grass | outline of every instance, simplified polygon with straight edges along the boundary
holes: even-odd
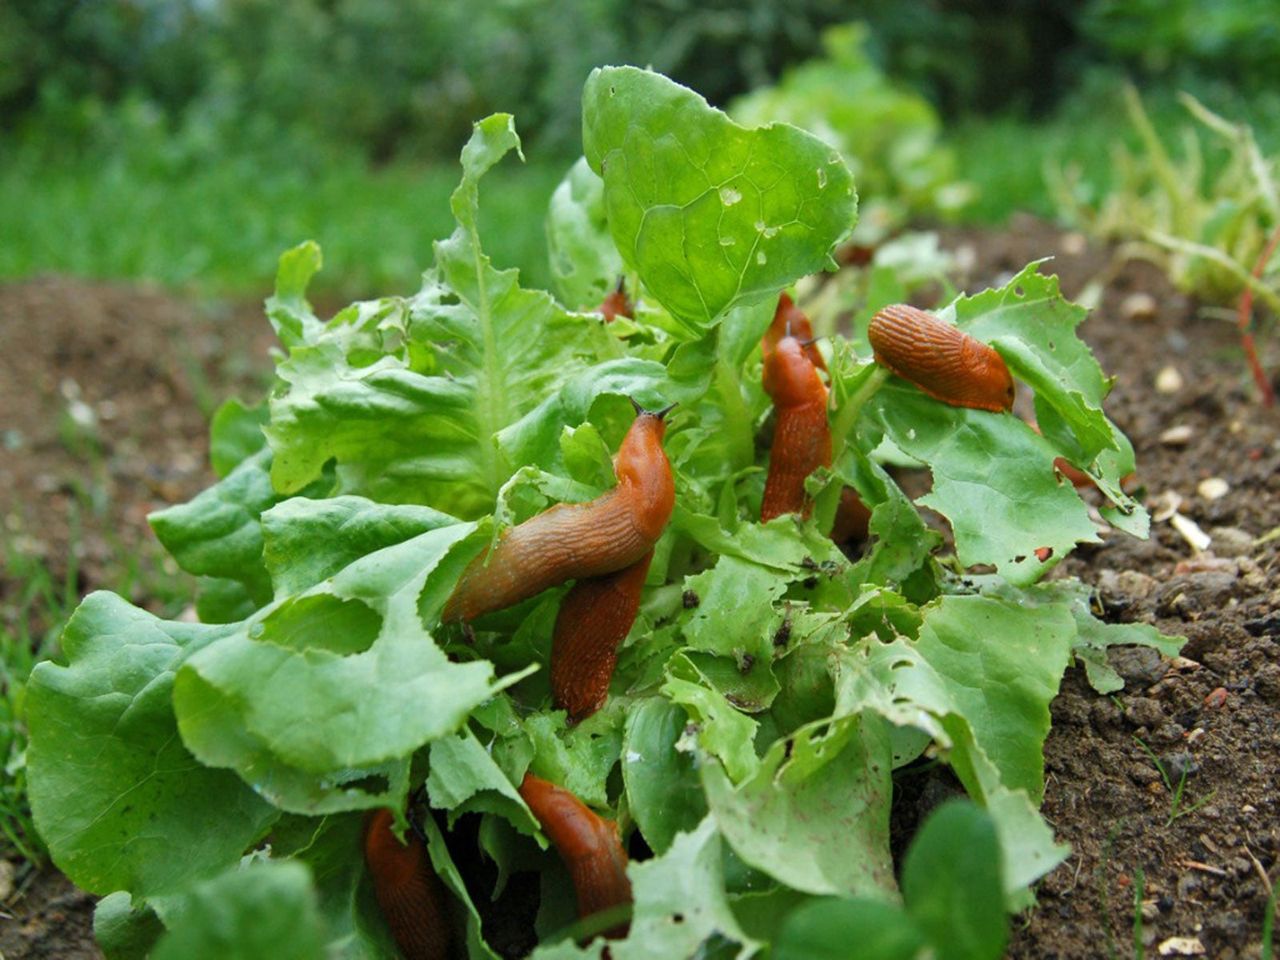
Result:
[[[1045,180],[1045,169],[1071,163],[1079,168],[1083,179],[1099,197],[1111,186],[1114,175],[1111,156],[1112,146],[1122,143],[1136,150],[1141,140],[1123,110],[1120,78],[1098,76],[1052,115],[1037,122],[1001,117],[966,121],[948,130],[948,143],[956,153],[959,176],[977,185],[978,198],[965,212],[966,219],[983,224],[1003,224],[1013,212],[1025,211],[1052,219],[1058,212]],[[1230,120],[1250,122],[1263,150],[1273,156],[1280,148],[1280,101],[1274,98],[1251,103],[1225,89],[1201,87],[1191,91]],[[1195,125],[1190,115],[1176,100],[1176,90],[1144,92],[1144,104],[1157,130],[1168,140],[1175,140],[1175,131]],[[1205,156],[1211,165],[1225,161],[1225,152],[1209,149]]]
[[[95,278],[146,280],[216,296],[261,296],[270,289],[279,253],[304,239],[318,240],[327,262],[315,285],[317,293],[349,297],[413,292],[432,258],[431,242],[448,236],[454,227],[448,200],[461,172],[456,164],[412,165],[402,163],[375,169],[351,157],[264,157],[262,151],[168,164],[142,150],[79,158],[66,156],[44,144],[0,152],[0,237],[0,279],[52,272]],[[499,267],[521,267],[525,285],[546,287],[549,277],[542,227],[548,200],[569,162],[506,160],[487,175],[481,187],[482,227],[487,251]]]
[[[1183,801],[1187,772],[1185,768],[1181,771],[1177,784],[1173,784],[1166,768],[1155,752],[1140,738],[1134,735],[1134,739],[1152,761],[1171,797],[1170,813],[1165,826],[1170,826],[1179,818],[1194,812],[1212,800],[1217,795],[1215,790],[1189,806],[1183,807]]]

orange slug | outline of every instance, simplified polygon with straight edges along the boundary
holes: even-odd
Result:
[[[833,526],[830,536],[832,540],[839,544],[849,541],[863,541],[868,537],[871,512],[858,495],[851,487],[844,487],[842,491]]]
[[[602,910],[632,903],[631,885],[626,873],[628,858],[622,846],[616,822],[603,819],[588,808],[573,793],[527,772],[519,789],[520,794],[557,850],[569,873],[577,896],[579,918],[585,918]],[[607,931],[606,936],[615,937],[625,936],[627,923]]]
[[[386,808],[370,812],[366,820],[364,840],[364,857],[374,885],[376,899],[399,950],[407,960],[444,960],[449,955],[450,930],[443,886],[431,866],[425,843],[412,830],[406,835],[406,844],[401,844],[392,831],[393,813]]]
[[[605,324],[611,323],[620,315],[629,318],[634,318],[634,308],[625,291],[625,278],[620,278],[615,289],[605,296],[598,310],[603,315]]]
[[[470,621],[489,612],[504,609],[568,580],[602,576],[633,565],[648,553],[664,530],[674,505],[674,483],[670,465],[662,447],[667,409],[653,414],[637,407],[638,413],[615,458],[616,487],[587,503],[559,504],[504,532],[494,549],[472,561],[444,606],[443,622]]]
[[[892,305],[879,310],[871,322],[867,333],[877,362],[895,374],[911,382],[927,394],[950,405],[1000,412],[1011,410],[1014,398],[1014,384],[1005,362],[994,349],[928,313],[907,305]]]
[[[780,339],[764,364],[764,387],[773,399],[777,414],[775,431],[761,511],[761,521],[765,522],[784,513],[798,513],[807,516],[811,506],[804,490],[804,479],[817,467],[831,465],[832,441],[827,415],[827,389],[799,341],[793,335]]]
[[[563,600],[555,624],[551,657],[551,685],[554,707],[566,710],[571,722],[576,722],[595,712],[604,704],[616,662],[618,645],[626,638],[637,615],[643,586],[653,554],[651,549],[639,561],[614,573],[579,580]]]
[[[811,324],[804,312],[797,307],[785,290],[780,296],[773,320],[762,339],[761,346],[766,364],[781,340],[787,336],[793,336],[800,340],[805,354],[818,370],[827,371],[825,360],[815,345]]]

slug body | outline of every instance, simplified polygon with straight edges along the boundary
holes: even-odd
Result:
[[[489,612],[504,609],[570,579],[598,577],[633,565],[648,553],[663,531],[674,507],[674,484],[670,465],[661,444],[666,429],[661,415],[641,411],[630,428],[614,461],[618,486],[587,503],[557,505],[504,532],[493,550],[476,558],[467,569],[443,609],[443,622],[470,621]]]
[[[785,513],[798,513],[807,516],[811,506],[804,492],[804,479],[817,467],[831,465],[832,441],[827,415],[827,389],[799,340],[792,335],[781,339],[767,356],[764,368],[764,387],[775,403],[776,424],[761,512],[763,522]]]
[[[551,657],[551,685],[554,707],[566,710],[570,721],[576,722],[595,712],[604,704],[616,662],[618,645],[627,637],[637,615],[645,579],[653,554],[651,548],[639,561],[616,572],[578,581],[562,602],[555,624]]]
[[[1005,362],[994,349],[926,312],[907,305],[893,305],[880,310],[869,324],[868,335],[877,362],[895,374],[911,382],[927,394],[947,404],[998,412],[1011,410],[1014,398],[1014,384]]]
[[[603,316],[606,324],[614,321],[618,315],[630,318],[634,318],[634,308],[625,291],[624,281],[620,280],[616,288],[605,296],[598,310]]]
[[[850,541],[863,541],[868,537],[871,512],[853,489],[845,486],[842,491],[830,537],[838,544]]]
[[[450,930],[443,886],[431,866],[426,847],[421,838],[411,832],[406,835],[407,843],[402,845],[391,830],[393,815],[388,809],[373,811],[367,818],[364,839],[364,857],[373,882],[377,902],[400,951],[407,960],[445,960],[449,953]]]
[[[620,839],[616,823],[599,817],[570,792],[527,772],[518,790],[562,858],[574,885],[581,919],[605,909],[632,903],[631,884],[625,872],[628,860]],[[627,928],[625,924],[606,932],[611,937],[624,936]]]
[[[785,290],[780,296],[773,320],[761,341],[762,351],[766,364],[782,339],[790,335],[800,340],[804,353],[818,370],[827,371],[825,360],[815,344],[811,325],[805,313],[796,306]]]

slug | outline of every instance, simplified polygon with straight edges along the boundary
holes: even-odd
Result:
[[[832,441],[827,415],[827,389],[799,341],[793,336],[784,336],[767,357],[764,367],[764,388],[773,399],[777,414],[775,431],[761,511],[761,521],[765,522],[784,513],[799,513],[806,517],[812,506],[804,492],[804,479],[817,467],[831,465]]]
[[[780,296],[773,320],[760,343],[766,364],[780,341],[787,336],[792,336],[800,340],[805,354],[818,370],[827,372],[825,360],[815,345],[811,324],[804,312],[797,307],[785,290]]]
[[[431,866],[425,843],[416,833],[408,832],[405,845],[399,842],[392,830],[393,814],[388,808],[371,812],[367,818],[363,845],[365,861],[373,882],[377,902],[400,951],[407,960],[444,960],[449,955],[450,931],[443,887]]]
[[[1014,385],[1005,362],[994,349],[926,312],[907,305],[892,305],[879,310],[871,322],[867,333],[877,362],[895,374],[911,382],[927,394],[950,405],[1000,412],[1011,410],[1014,398]]]
[[[519,788],[520,794],[557,850],[569,873],[577,896],[579,918],[585,918],[602,910],[632,903],[631,885],[626,873],[628,859],[622,846],[616,822],[603,819],[588,808],[573,793],[527,772]],[[628,925],[624,923],[607,931],[606,936],[613,937],[625,936]]]
[[[555,623],[551,656],[551,688],[555,708],[566,710],[571,722],[577,722],[595,712],[604,704],[616,662],[618,645],[626,638],[637,615],[644,582],[653,554],[651,549],[637,562],[614,573],[579,580],[563,600]]]
[[[629,318],[634,318],[634,308],[625,291],[625,277],[619,279],[616,288],[605,296],[598,310],[603,315],[605,324],[611,323],[620,315]]]
[[[486,613],[504,609],[568,580],[596,577],[632,566],[649,552],[667,524],[674,505],[674,480],[662,444],[665,428],[664,418],[670,407],[654,414],[637,408],[638,413],[615,458],[616,487],[587,503],[559,504],[506,531],[492,550],[477,557],[468,567],[443,608],[443,622],[470,621]]]
[[[851,487],[844,487],[841,492],[841,496],[836,512],[834,524],[830,535],[832,540],[839,544],[849,541],[863,541],[868,537],[871,512],[858,495]]]

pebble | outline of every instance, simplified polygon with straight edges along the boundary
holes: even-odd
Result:
[[[1170,781],[1175,784],[1182,780],[1191,776],[1200,769],[1199,765],[1191,754],[1185,751],[1178,751],[1165,754],[1161,758],[1161,762]]]
[[[1197,493],[1206,500],[1211,501],[1221,499],[1230,491],[1230,486],[1226,480],[1216,476],[1204,479],[1197,486]]]
[[[0,903],[6,902],[12,894],[14,887],[15,866],[9,860],[0,860]]]
[[[1184,388],[1184,380],[1177,368],[1171,365],[1167,365],[1160,370],[1155,379],[1155,388],[1158,393],[1166,395],[1176,394]]]
[[[1108,662],[1126,682],[1132,682],[1144,687],[1149,687],[1160,681],[1168,671],[1169,665],[1154,648],[1134,646],[1108,648]]]
[[[1240,557],[1250,555],[1254,548],[1254,539],[1252,535],[1238,527],[1226,526],[1211,527],[1209,532],[1214,544],[1214,552],[1218,555],[1224,557]]]
[[[1280,703],[1280,665],[1273,663],[1267,663],[1259,667],[1254,676],[1254,687],[1258,694],[1263,700],[1273,704]]]
[[[1157,311],[1157,302],[1153,296],[1145,292],[1135,292],[1130,294],[1122,301],[1120,309],[1124,318],[1129,321],[1149,321],[1155,318]]]
[[[1199,956],[1205,954],[1205,948],[1199,939],[1195,937],[1170,937],[1160,943],[1157,949],[1160,956]]]
[[[1184,446],[1191,440],[1195,433],[1195,429],[1190,425],[1182,424],[1168,428],[1159,435],[1159,442],[1168,446]]]
[[[1218,687],[1205,696],[1203,702],[1206,708],[1213,709],[1220,709],[1226,704],[1228,697],[1228,693],[1224,687]]]
[[[1165,718],[1164,710],[1159,702],[1151,698],[1141,697],[1133,697],[1126,702],[1124,711],[1126,719],[1136,726],[1153,728],[1162,723]]]

